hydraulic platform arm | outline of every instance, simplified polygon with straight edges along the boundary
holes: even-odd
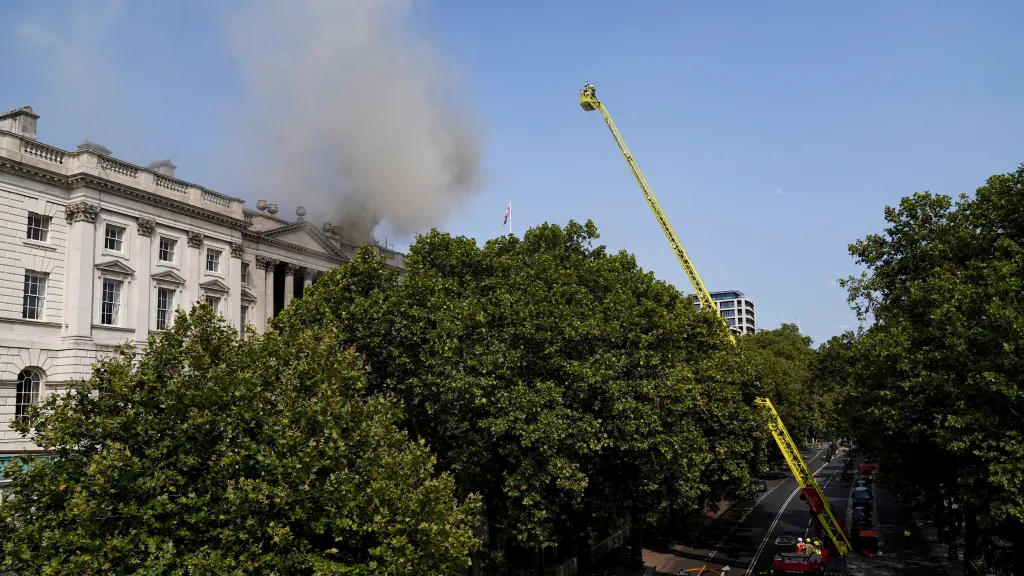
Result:
[[[597,98],[595,88],[588,83],[580,92],[580,105],[586,111],[598,110],[604,119],[645,198],[667,239],[674,253],[689,279],[703,308],[718,312],[716,305],[700,277],[649,186],[607,110]],[[731,341],[735,345],[735,339],[730,328],[723,317],[718,313],[719,318],[726,327]]]
[[[771,416],[769,427],[772,434],[796,479],[798,484],[820,525],[834,545],[838,554],[842,556],[849,552],[852,548],[842,521],[836,518],[813,474],[800,452],[797,445],[792,439],[771,402],[766,398],[756,399],[758,404],[768,409]]]
[[[755,401],[768,410],[771,417],[769,428],[819,524],[840,556],[847,554],[852,548],[843,523],[836,518],[813,474],[770,401],[766,397]],[[599,110],[619,148],[677,258],[690,280],[703,307],[717,312],[717,307],[671,226],[607,110],[597,98],[594,86],[587,82],[580,94],[580,104],[584,111]],[[736,340],[729,329],[730,340],[735,346]],[[719,315],[719,319],[729,328],[724,318]]]

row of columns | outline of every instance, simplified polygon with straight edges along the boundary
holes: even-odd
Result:
[[[275,269],[282,262],[278,259],[257,254],[255,258],[257,268],[264,271],[263,275],[257,274],[253,275],[257,284],[256,289],[263,294],[264,302],[264,313],[262,318],[263,326],[259,326],[260,330],[265,330],[266,323],[274,317],[274,302]],[[315,279],[322,272],[290,262],[284,262],[283,267],[285,276],[284,289],[284,298],[283,307],[287,307],[294,298],[294,280],[296,273],[302,274],[303,292],[310,287]],[[263,286],[258,285],[262,282]]]

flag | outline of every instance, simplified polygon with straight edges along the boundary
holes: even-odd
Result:
[[[510,216],[511,207],[511,203],[509,203],[504,216],[503,225],[508,223]]]

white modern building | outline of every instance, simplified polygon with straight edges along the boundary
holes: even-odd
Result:
[[[754,303],[741,292],[737,290],[710,292],[711,297],[715,302],[720,313],[732,330],[739,334],[751,334],[755,332],[755,312]],[[700,303],[694,294],[693,298],[699,309]]]
[[[326,223],[321,231],[303,218],[306,210],[299,208],[293,223],[276,216],[277,206],[260,200],[257,211],[244,208],[243,201],[176,178],[174,165],[165,160],[143,167],[113,157],[107,148],[88,142],[69,152],[36,140],[37,115],[27,107],[0,114],[0,467],[11,454],[35,449],[7,424],[44,396],[61,392],[68,380],[89,377],[94,360],[126,341],[142,347],[150,336],[169,326],[175,307],[189,308],[195,301],[206,301],[234,326],[251,325],[258,331],[323,273],[350,260],[357,248],[339,242],[335,227]],[[389,266],[404,268],[404,255],[379,246]]]

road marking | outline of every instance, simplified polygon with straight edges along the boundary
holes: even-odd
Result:
[[[801,490],[798,486],[786,501],[780,509],[761,543],[745,574],[747,576],[751,574],[772,532],[791,501]],[[829,463],[825,461],[813,474],[815,475]],[[816,456],[824,450],[819,450]]]
[[[787,478],[757,498],[752,505],[734,525],[725,536],[716,546],[714,550],[709,554],[705,561],[706,562],[710,561],[717,553],[733,533],[753,511],[767,496],[787,482],[791,478],[796,479],[792,477]],[[824,450],[819,450],[812,458],[816,457]]]

